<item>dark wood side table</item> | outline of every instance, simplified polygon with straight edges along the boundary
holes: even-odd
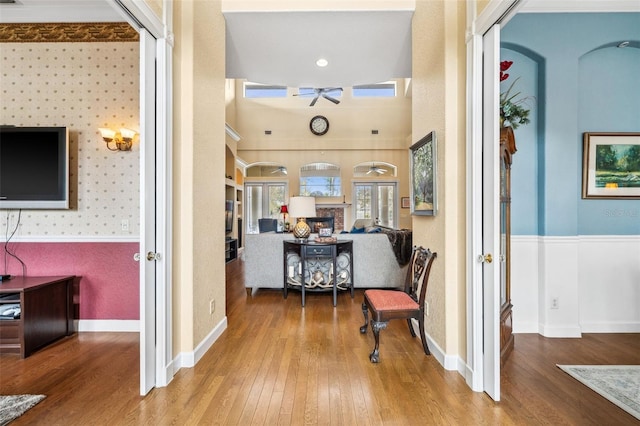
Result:
[[[24,358],[36,350],[62,337],[71,335],[74,331],[73,320],[73,286],[74,276],[52,276],[48,277],[15,277],[0,284],[0,305],[19,304],[21,309],[20,317],[16,319],[0,319],[0,353],[15,353]]]
[[[327,291],[332,290],[333,294],[333,306],[337,306],[337,292],[339,288],[344,290],[344,283],[350,291],[352,299],[354,295],[353,270],[353,240],[340,240],[329,243],[322,243],[311,240],[283,240],[284,299],[288,297],[288,289],[301,289],[302,306],[305,307],[305,292]],[[288,262],[289,254],[297,254],[300,259],[298,268]],[[342,258],[348,258],[348,265],[338,265],[338,257],[342,254],[346,254]],[[316,261],[316,272],[312,273],[309,267],[310,263]],[[339,278],[345,280],[342,284],[338,283]],[[309,270],[309,281],[305,278]],[[321,271],[322,266],[325,270],[328,263],[328,270]]]

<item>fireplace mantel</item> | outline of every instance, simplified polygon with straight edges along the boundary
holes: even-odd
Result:
[[[316,208],[346,208],[351,207],[351,203],[316,203]]]

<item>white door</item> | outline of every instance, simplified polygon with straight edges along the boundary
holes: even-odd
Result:
[[[140,33],[140,75],[141,79],[140,96],[141,137],[140,144],[140,286],[140,395],[146,395],[156,384],[156,267],[159,262],[156,245],[156,121],[156,92],[155,88],[156,78],[156,40],[150,33],[143,29]]]
[[[482,199],[482,255],[483,269],[482,273],[483,291],[483,348],[484,390],[496,401],[500,401],[500,331],[499,327],[500,311],[500,264],[499,260],[500,244],[500,199],[499,195],[500,173],[499,144],[499,74],[500,26],[495,24],[483,37],[483,108]]]

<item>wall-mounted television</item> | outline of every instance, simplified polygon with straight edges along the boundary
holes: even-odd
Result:
[[[26,127],[0,126],[0,209],[69,209],[69,142],[68,129],[64,127]]]
[[[225,203],[225,232],[230,234],[233,230],[233,221],[234,205],[234,201],[232,200],[226,200]]]

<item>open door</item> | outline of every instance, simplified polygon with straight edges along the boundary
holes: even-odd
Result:
[[[499,144],[499,79],[500,25],[494,25],[483,37],[483,110],[482,195],[482,253],[477,259],[482,263],[483,349],[484,390],[496,401],[500,400],[500,298],[500,171]]]
[[[155,88],[156,76],[156,40],[150,33],[143,29],[140,33],[140,73],[141,77],[140,100],[141,109],[140,174],[140,282],[140,394],[145,396],[156,384],[156,271],[157,263],[161,261],[161,257],[156,250],[156,163],[156,93]]]

